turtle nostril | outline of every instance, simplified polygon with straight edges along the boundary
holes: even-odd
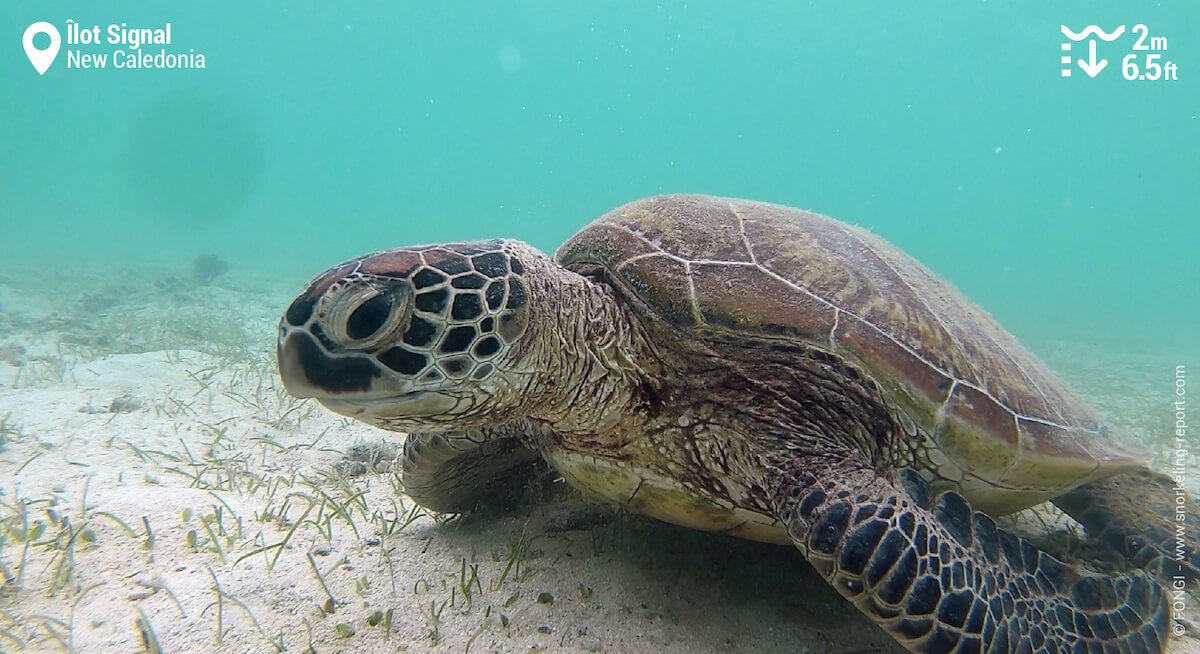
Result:
[[[353,310],[347,320],[346,327],[346,332],[349,337],[355,340],[365,339],[373,335],[381,329],[386,323],[392,308],[391,299],[386,295],[377,295],[363,303]]]

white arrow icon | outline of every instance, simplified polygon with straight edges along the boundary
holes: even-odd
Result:
[[[1097,62],[1096,57],[1096,40],[1089,40],[1089,60],[1078,59],[1077,62],[1081,69],[1091,77],[1094,77],[1106,67],[1107,63],[1107,59],[1102,59]]]
[[[43,75],[55,59],[60,49],[61,39],[59,32],[54,26],[47,22],[35,22],[28,27],[24,33],[22,42],[25,51],[29,59],[39,74]],[[45,49],[39,49],[34,46],[33,41],[34,37],[42,32],[50,37],[50,45]]]

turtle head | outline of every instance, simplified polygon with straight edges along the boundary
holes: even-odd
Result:
[[[331,410],[388,429],[403,431],[441,431],[505,422],[520,410],[523,380],[510,366],[519,355],[519,341],[529,325],[527,262],[544,256],[523,243],[505,239],[388,250],[346,262],[317,276],[286,310],[280,325],[277,353],[280,373],[287,391],[297,397],[313,397]]]

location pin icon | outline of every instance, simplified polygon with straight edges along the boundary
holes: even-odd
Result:
[[[24,33],[23,40],[24,49],[29,59],[39,75],[43,75],[55,59],[60,49],[61,39],[59,32],[53,25],[47,22],[35,22],[28,27]],[[46,33],[50,38],[50,45],[45,49],[39,49],[34,46],[33,39],[38,33]]]

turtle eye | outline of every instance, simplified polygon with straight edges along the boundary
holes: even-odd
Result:
[[[402,286],[387,287],[375,284],[356,283],[347,285],[328,294],[327,306],[322,307],[320,323],[335,349],[344,348],[355,351],[364,351],[372,349],[403,330],[409,314],[411,293]]]
[[[352,340],[360,340],[368,338],[375,334],[384,327],[391,312],[392,304],[389,296],[381,294],[373,297],[363,302],[349,314],[346,324],[346,333]]]

